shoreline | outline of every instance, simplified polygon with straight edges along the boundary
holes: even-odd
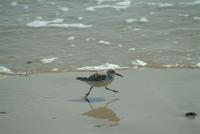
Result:
[[[199,90],[199,85],[200,75],[199,70],[189,69],[146,69],[142,70],[119,70],[119,72],[126,77],[120,78],[117,77],[109,87],[121,91],[117,94],[108,91],[103,88],[94,88],[89,97],[90,102],[89,103],[82,98],[89,89],[88,85],[82,82],[76,80],[76,76],[87,76],[93,73],[91,72],[77,72],[55,73],[34,74],[27,77],[8,77],[0,80],[0,119],[0,133],[9,134],[13,133],[18,134],[25,134],[46,133],[50,134],[61,133],[130,133],[146,133],[150,134],[161,133],[170,133],[175,134],[179,133],[186,134],[190,133],[195,134],[199,133],[200,129],[199,128],[200,121],[198,117],[194,119],[188,119],[183,115],[187,112],[193,112],[200,113],[200,109],[199,105],[200,99]]]

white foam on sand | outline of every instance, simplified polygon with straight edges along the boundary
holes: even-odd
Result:
[[[9,69],[5,67],[1,66],[0,67],[0,73],[11,74],[13,74],[13,72]]]
[[[99,5],[105,1],[106,0],[101,1],[103,0],[99,1],[98,0],[98,5],[96,6],[91,6],[86,8],[87,11],[95,11],[96,9],[103,8],[113,8],[118,11],[122,9],[126,9],[127,8],[131,5],[131,1],[129,0],[125,0],[121,2],[118,2],[112,5]]]
[[[147,63],[141,60],[137,59],[137,60],[132,61],[132,65],[136,66],[140,66],[144,67],[148,64]]]
[[[77,70],[82,71],[96,71],[100,70],[115,69],[126,69],[129,67],[120,67],[119,65],[107,63],[102,65],[96,66],[88,66],[77,68]]]
[[[41,62],[45,64],[50,63],[56,60],[57,59],[59,58],[57,57],[54,57],[50,58],[45,58],[40,60]]]
[[[62,27],[66,28],[70,27],[79,28],[85,28],[92,27],[92,25],[87,25],[80,23],[70,23],[72,24],[68,23],[70,24],[63,23],[64,19],[62,18],[57,18],[49,21],[38,19],[31,22],[27,23],[27,26],[32,27]]]

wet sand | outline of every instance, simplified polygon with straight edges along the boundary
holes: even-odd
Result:
[[[118,94],[108,91],[103,88],[94,88],[89,97],[89,101],[86,101],[82,98],[89,89],[88,85],[75,79],[78,76],[84,76],[92,73],[73,72],[52,74],[36,74],[25,77],[17,76],[0,79],[0,133],[5,134],[62,134],[71,133],[94,134],[98,133],[129,134],[133,133],[138,134],[200,134],[200,121],[199,117],[190,120],[183,115],[187,112],[193,112],[200,113],[200,82],[200,74],[199,70],[191,69],[171,69],[167,70],[157,69],[146,69],[144,70],[137,70],[119,71],[126,77],[120,78],[116,78],[114,82],[109,87],[120,91]]]

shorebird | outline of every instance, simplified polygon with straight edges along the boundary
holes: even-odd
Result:
[[[96,73],[88,77],[77,77],[77,80],[80,80],[85,82],[90,85],[91,85],[90,89],[89,90],[87,94],[86,92],[85,98],[87,98],[94,86],[95,87],[105,87],[106,90],[108,90],[112,91],[116,93],[119,92],[119,91],[108,88],[107,85],[111,84],[115,77],[117,75],[121,77],[123,77],[122,75],[118,73],[114,70],[112,69],[108,69],[107,71],[102,74],[103,73]]]

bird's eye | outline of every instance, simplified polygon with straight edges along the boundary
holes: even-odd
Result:
[[[113,70],[111,70],[111,73],[115,73],[115,71]]]

